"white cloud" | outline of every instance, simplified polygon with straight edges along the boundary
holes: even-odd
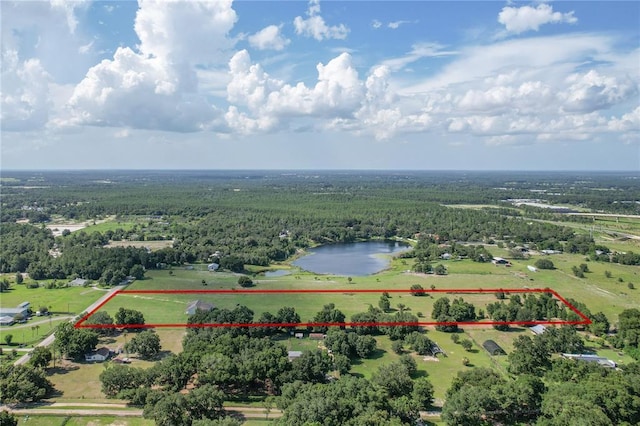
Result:
[[[412,23],[416,22],[415,21],[399,20],[397,21],[393,21],[388,23],[387,26],[388,28],[393,29],[397,29],[402,25]]]
[[[296,34],[314,38],[319,41],[326,39],[346,39],[349,29],[343,24],[335,26],[328,26],[320,15],[320,9],[319,0],[310,0],[307,13],[308,17],[307,20],[298,15],[294,20],[294,25]]]
[[[445,47],[437,43],[419,43],[413,45],[411,51],[404,56],[385,60],[381,64],[388,67],[392,70],[396,71],[400,70],[412,63],[423,58],[432,57],[448,56],[457,54],[459,52],[448,50],[443,50]]]
[[[187,3],[141,0],[134,27],[141,41],[138,53],[128,47],[118,48],[112,60],[104,60],[90,69],[81,83],[77,85],[68,104],[72,115],[70,123],[148,129],[157,129],[184,132],[215,128],[220,114],[198,87],[198,75],[195,70],[194,65],[211,65],[226,59],[228,49],[234,43],[226,37],[237,18],[230,1],[193,1]]]
[[[376,19],[375,19],[371,22],[371,26],[375,29],[378,29],[382,27],[382,22]]]
[[[622,77],[620,80],[615,77],[602,75],[595,70],[591,70],[584,74],[572,74],[567,79],[567,83],[570,84],[567,90],[560,93],[559,97],[564,101],[563,108],[566,111],[590,112],[601,109],[605,109],[631,98],[637,99],[638,93],[638,81],[633,81],[627,76]]]
[[[545,4],[540,4],[536,7],[527,6],[517,7],[506,6],[502,10],[498,16],[498,21],[505,26],[507,32],[518,34],[531,30],[538,31],[541,25],[552,23],[568,23],[573,24],[577,22],[576,18],[573,11],[567,13],[553,12],[552,6]]]
[[[283,50],[291,41],[281,34],[282,26],[271,25],[264,28],[253,35],[249,36],[248,40],[251,46],[260,50]]]
[[[38,59],[29,59],[25,61],[20,61],[16,51],[7,50],[2,53],[2,73],[1,78],[2,94],[0,115],[2,130],[10,131],[39,129],[44,127],[48,120],[51,103],[49,91],[49,84],[51,77],[44,69]]]
[[[221,53],[232,47],[233,43],[227,36],[237,20],[237,15],[231,6],[232,0],[193,1],[185,2],[155,0],[140,0],[134,27],[137,34],[141,41],[139,49],[144,56],[153,56],[177,63],[184,62],[195,64],[206,64],[224,59]]]

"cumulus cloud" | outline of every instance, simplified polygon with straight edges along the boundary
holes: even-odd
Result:
[[[232,7],[232,0],[192,1],[184,2],[153,0],[140,0],[134,28],[141,41],[139,48],[140,53],[145,56],[162,58],[169,61],[203,64],[224,59],[220,52],[223,52],[234,44],[227,36],[237,20],[237,16]]]
[[[518,34],[528,31],[538,31],[541,25],[552,23],[566,23],[573,24],[578,21],[573,11],[567,13],[553,12],[552,6],[543,3],[534,8],[530,6],[514,7],[508,6],[503,8],[498,17],[498,22],[504,25],[507,32]]]
[[[1,76],[2,90],[1,109],[0,113],[2,129],[10,131],[42,129],[48,121],[51,102],[49,91],[49,84],[51,77],[45,70],[38,59],[29,59],[25,61],[20,61],[17,52],[13,50],[7,50],[2,53],[2,72]]]
[[[118,48],[112,60],[104,60],[90,69],[83,80],[77,85],[68,104],[73,116],[72,123],[107,126],[118,126],[147,129],[157,129],[184,132],[211,128],[220,114],[198,89],[198,76],[194,69],[196,65],[214,64],[225,58],[227,49],[234,44],[226,37],[237,18],[230,1],[196,1],[185,3],[141,0],[134,27],[141,41],[138,53],[128,47]]]
[[[281,34],[282,26],[271,25],[264,28],[253,35],[249,36],[248,40],[251,46],[260,50],[283,50],[291,41]]]
[[[378,29],[382,27],[382,22],[376,19],[375,19],[371,22],[371,26],[375,29]]]
[[[638,81],[634,82],[627,75],[619,79],[613,76],[608,76],[602,75],[595,70],[591,70],[584,74],[573,74],[568,77],[567,81],[570,85],[566,91],[561,92],[559,96],[563,101],[563,110],[569,111],[591,112],[597,110],[609,108],[614,105],[622,102],[633,97],[637,99],[638,93]]]
[[[244,50],[235,54],[229,63],[230,72],[232,79],[227,88],[227,98],[231,105],[226,116],[229,126],[244,133],[249,133],[257,129],[272,128],[279,123],[288,122],[295,117],[322,118],[351,117],[361,106],[365,92],[364,84],[359,78],[350,54],[344,52],[326,64],[319,63],[316,68],[318,73],[317,83],[310,87],[301,82],[291,85],[270,77],[259,64],[252,64],[248,53]],[[237,106],[246,107],[249,114],[240,110]]]
[[[298,16],[294,19],[294,25],[296,34],[314,38],[319,41],[326,39],[346,39],[349,29],[343,24],[332,26],[328,26],[320,14],[320,7],[319,0],[310,0],[307,12],[308,19]]]

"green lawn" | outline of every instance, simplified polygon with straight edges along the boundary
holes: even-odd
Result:
[[[46,289],[44,286],[47,281],[40,281],[40,288],[30,289],[24,284],[17,285],[13,283],[8,291],[0,294],[0,306],[5,307],[15,307],[19,304],[26,301],[30,302],[32,310],[36,310],[42,306],[47,306],[52,313],[80,313],[98,299],[104,295],[104,291],[88,287],[72,287],[56,289]],[[1,274],[13,281],[15,275],[11,274]]]

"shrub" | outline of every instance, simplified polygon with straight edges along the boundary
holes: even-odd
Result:
[[[550,270],[555,269],[555,267],[552,261],[548,259],[539,259],[535,262],[535,266],[539,269],[546,269]]]

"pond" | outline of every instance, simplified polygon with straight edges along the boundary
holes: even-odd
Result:
[[[320,246],[307,250],[311,253],[294,261],[293,265],[310,272],[321,274],[327,274],[345,276],[364,276],[374,274],[383,270],[390,265],[391,255],[410,250],[410,245],[394,241],[366,241],[368,242],[345,243]]]

